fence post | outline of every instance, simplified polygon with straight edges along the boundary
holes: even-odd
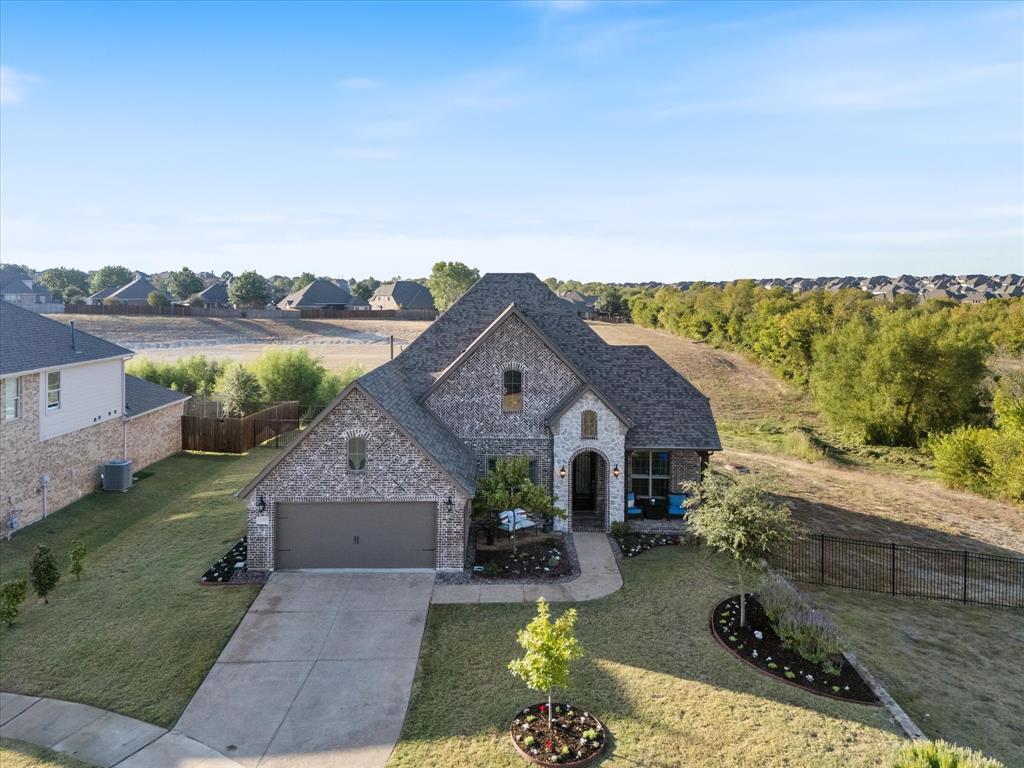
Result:
[[[968,563],[968,552],[965,550],[962,555],[962,569],[963,573],[962,588],[962,601],[965,605],[967,603]]]
[[[819,579],[822,586],[825,582],[825,534],[820,534],[819,539],[820,543],[819,570]]]
[[[896,596],[896,545],[894,541],[891,545],[891,595]]]

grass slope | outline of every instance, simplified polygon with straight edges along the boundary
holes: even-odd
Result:
[[[26,578],[29,557],[38,543],[49,544],[65,572],[71,540],[81,537],[89,552],[81,582],[65,574],[46,606],[30,595],[14,628],[0,630],[0,689],[92,704],[169,728],[175,722],[259,590],[255,587],[203,587],[197,580],[204,570],[245,532],[244,504],[231,496],[273,456],[272,449],[264,448],[243,456],[179,454],[149,467],[155,473],[124,494],[92,494],[17,534],[12,541],[0,544],[3,579]]]
[[[884,709],[840,702],[810,694],[771,679],[738,662],[712,640],[707,627],[709,610],[718,600],[734,591],[731,563],[692,547],[662,548],[622,563],[625,588],[606,599],[579,604],[578,636],[588,655],[574,666],[572,688],[564,698],[589,709],[605,721],[614,736],[613,755],[606,765],[641,766],[873,766],[899,742]],[[514,635],[535,612],[532,605],[432,605],[410,706],[402,737],[388,765],[396,766],[522,766],[509,741],[505,728],[517,708],[542,698],[512,678],[504,665],[519,652]]]

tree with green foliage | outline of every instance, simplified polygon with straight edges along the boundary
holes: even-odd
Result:
[[[166,295],[162,292],[158,290],[154,290],[149,293],[147,297],[147,302],[150,307],[159,307],[168,306],[170,302]]]
[[[80,295],[84,295],[89,286],[89,279],[86,273],[78,269],[61,267],[46,269],[40,277],[40,282],[48,288],[56,302],[68,301],[67,292],[73,288],[79,291]]]
[[[250,270],[244,272],[233,279],[230,284],[228,291],[230,303],[238,307],[262,307],[268,303],[270,296],[270,287],[266,279],[254,271]]]
[[[762,561],[768,558],[796,535],[797,528],[789,509],[783,504],[773,501],[759,484],[752,480],[734,481],[715,473],[708,473],[702,482],[688,482],[681,484],[684,492],[691,494],[697,503],[688,513],[688,520],[692,530],[708,547],[732,557],[736,564],[740,595],[740,626],[746,626],[746,596],[744,570],[753,568],[760,569]]]
[[[622,315],[628,312],[628,306],[623,297],[621,292],[616,286],[605,286],[599,291],[595,306],[598,311],[604,313],[614,316]]]
[[[259,409],[266,398],[256,375],[241,364],[235,364],[228,368],[218,383],[216,392],[223,405],[225,411],[232,416],[244,416]]]
[[[267,399],[271,401],[297,400],[305,412],[314,412],[316,408],[330,402],[349,382],[362,375],[363,370],[357,366],[350,367],[341,375],[327,372],[319,358],[313,357],[304,350],[269,350],[253,363],[252,368]]]
[[[293,279],[290,286],[292,292],[298,291],[311,283],[317,279],[313,273],[307,271],[302,273]]]
[[[9,580],[0,584],[0,620],[8,627],[12,627],[19,613],[20,604],[26,599],[28,586],[26,580]]]
[[[215,360],[210,360],[202,355],[196,355],[177,360],[172,363],[156,362],[145,359],[135,359],[126,366],[126,373],[189,395],[198,395],[202,397],[209,397],[214,393],[218,381],[224,370],[224,365]]]
[[[552,498],[545,488],[534,483],[530,477],[529,458],[524,456],[498,458],[493,469],[478,480],[476,494],[473,504],[473,516],[487,525],[495,526],[497,514],[508,510],[523,509],[529,514],[550,518],[563,516],[564,512],[556,508]],[[516,552],[516,528],[512,525],[511,538],[513,552]]]
[[[51,551],[47,545],[38,544],[29,562],[30,579],[33,589],[39,597],[43,598],[44,602],[48,604],[48,596],[57,585],[61,577],[61,572]]]
[[[126,267],[115,265],[109,265],[101,268],[91,275],[89,288],[93,294],[107,288],[118,288],[125,285],[134,279],[135,273]]]
[[[474,284],[480,279],[479,269],[469,267],[461,262],[448,262],[442,261],[434,264],[430,276],[427,280],[427,286],[433,297],[436,308],[440,311],[444,311],[454,303]]]
[[[80,581],[80,576],[83,571],[87,552],[85,543],[80,539],[75,539],[72,544],[69,554],[69,559],[70,565],[69,570],[71,574],[75,576],[76,581]]]
[[[182,301],[203,290],[205,286],[201,278],[196,275],[188,266],[183,266],[180,270],[170,272],[166,279],[166,289],[176,298],[180,301]]]
[[[87,295],[85,291],[73,285],[64,289],[62,295],[63,301],[68,304],[82,303]]]
[[[901,743],[890,758],[887,768],[1006,768],[1005,764],[992,758],[985,757],[982,753],[941,740],[931,740],[915,739]]]
[[[352,293],[367,302],[382,282],[371,276],[355,283],[352,289]]]
[[[574,633],[574,627],[577,617],[576,608],[569,609],[552,623],[550,616],[550,607],[543,597],[537,600],[537,615],[525,628],[517,633],[517,641],[524,651],[524,656],[509,662],[508,669],[531,689],[547,695],[548,728],[552,729],[552,693],[555,688],[568,688],[570,663],[582,657],[584,652]]]
[[[0,284],[6,283],[10,280],[20,279],[22,280],[33,279],[36,271],[25,265],[6,263],[0,265]]]

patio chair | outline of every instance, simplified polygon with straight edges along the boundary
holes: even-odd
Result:
[[[519,508],[512,510],[507,510],[499,513],[499,529],[510,533],[514,530],[519,531],[536,528],[536,523],[531,521],[524,509]]]
[[[687,506],[688,494],[683,493],[679,494],[668,494],[668,509],[667,511],[669,519],[685,519],[687,512]]]
[[[636,504],[636,497],[634,492],[628,492],[627,497],[626,519],[637,519],[642,517],[642,509]]]

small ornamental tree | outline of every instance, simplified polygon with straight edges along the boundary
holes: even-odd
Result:
[[[39,597],[43,598],[44,603],[48,603],[47,597],[53,590],[61,578],[61,574],[56,561],[49,547],[43,544],[38,544],[29,563],[30,578],[33,589]]]
[[[524,456],[498,458],[494,468],[478,481],[476,497],[473,504],[474,516],[493,525],[494,517],[497,513],[510,510],[522,509],[527,512],[549,518],[562,516],[565,512],[554,507],[552,496],[543,488],[535,484],[530,478],[529,459]],[[513,552],[516,552],[516,526],[512,525],[511,536]]]
[[[225,411],[232,416],[244,416],[257,410],[264,399],[264,394],[256,375],[240,364],[236,364],[227,370],[217,387],[217,393],[223,404]]]
[[[744,584],[744,569],[748,567],[759,568],[761,563],[795,535],[797,528],[787,507],[771,500],[759,484],[753,481],[734,482],[720,475],[709,473],[701,483],[689,482],[682,484],[683,490],[696,498],[699,504],[687,514],[690,524],[695,533],[711,548],[730,555],[736,562],[740,593],[740,626],[746,626],[746,594]]]
[[[74,575],[77,581],[80,581],[80,576],[84,568],[84,564],[87,552],[86,546],[83,541],[79,539],[75,539],[72,544],[69,554],[70,566],[70,573]]]
[[[941,740],[935,741],[918,739],[902,743],[892,755],[888,764],[889,768],[1007,768],[1002,762],[987,757],[976,751]]]
[[[517,641],[525,652],[522,657],[511,661],[508,666],[513,675],[520,679],[531,689],[547,695],[548,728],[552,728],[552,690],[569,686],[569,663],[583,656],[583,650],[573,632],[577,614],[576,609],[569,609],[556,620],[551,622],[549,605],[542,597],[537,600],[537,616],[522,630],[517,633]]]
[[[11,580],[0,583],[0,620],[8,627],[12,626],[18,614],[20,604],[24,601],[27,594],[27,582],[23,580]]]

